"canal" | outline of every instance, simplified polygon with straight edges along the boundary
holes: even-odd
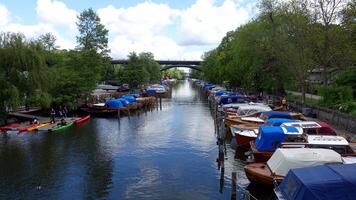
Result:
[[[156,109],[129,117],[118,118],[94,118],[85,124],[59,133],[31,133],[18,134],[14,133],[2,134],[0,140],[0,199],[231,199],[231,172],[237,172],[237,183],[245,188],[248,184],[243,171],[244,162],[234,159],[234,152],[228,145],[224,175],[217,167],[218,148],[214,131],[214,122],[205,97],[187,81],[183,81],[172,88],[172,98],[163,100],[161,109]]]

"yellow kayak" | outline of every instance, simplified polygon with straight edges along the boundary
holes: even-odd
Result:
[[[39,128],[49,125],[51,123],[47,122],[49,123],[43,123],[39,124],[36,126],[32,127],[26,130],[29,131],[33,131],[38,129]]]

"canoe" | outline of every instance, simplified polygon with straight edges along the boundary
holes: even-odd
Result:
[[[37,126],[37,124],[33,124],[31,125],[19,128],[18,127],[18,131],[21,132],[19,133],[27,131],[29,129],[33,128]]]
[[[31,127],[26,130],[28,131],[34,131],[39,130],[37,129],[48,125],[51,123],[47,122],[49,123],[45,123],[37,124],[37,126]]]
[[[63,130],[67,128],[68,128],[74,124],[74,122],[69,122],[68,124],[64,125],[57,126],[53,128],[48,130],[48,131],[55,132]]]
[[[12,128],[12,127],[16,127],[22,125],[19,123],[13,123],[8,125],[2,126],[0,127],[0,131],[5,131]]]
[[[76,126],[77,125],[80,125],[84,123],[89,120],[91,116],[89,115],[87,115],[75,121]]]

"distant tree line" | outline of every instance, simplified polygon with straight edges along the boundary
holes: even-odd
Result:
[[[335,98],[342,102],[354,101],[355,89],[355,76],[346,75],[355,73],[356,53],[356,5],[355,1],[337,0],[293,0],[289,1],[275,0],[260,0],[259,5],[259,13],[256,18],[232,31],[228,32],[217,48],[205,53],[203,57],[203,69],[202,78],[214,83],[224,83],[232,87],[244,88],[249,91],[262,92],[281,95],[285,94],[285,89],[299,90],[303,94],[302,102],[305,103],[305,94],[309,85],[308,80],[309,72],[314,69],[321,69],[323,87],[318,88],[324,94],[331,92],[337,93],[331,101],[325,98],[327,106],[335,105]],[[328,70],[336,68],[347,73],[330,85],[331,80],[328,74]],[[342,91],[347,91],[344,98]]]

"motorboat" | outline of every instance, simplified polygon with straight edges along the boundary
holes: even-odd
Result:
[[[291,169],[280,184],[274,189],[277,199],[290,200],[303,199],[307,200],[322,199],[327,199],[348,200],[355,199],[356,195],[356,164],[329,164],[325,165]]]
[[[280,125],[283,126],[291,126],[300,127],[303,129],[304,133],[312,135],[336,135],[336,133],[334,129],[328,124],[324,122],[318,121],[295,121],[293,122],[285,122]]]
[[[331,163],[344,163],[340,154],[334,151],[329,149],[309,148],[291,148],[289,149],[279,148],[266,163],[254,163],[246,165],[244,168],[246,175],[250,182],[255,183],[271,186],[274,186],[274,181],[279,182],[285,177],[290,169],[300,168],[305,167],[316,166]]]

